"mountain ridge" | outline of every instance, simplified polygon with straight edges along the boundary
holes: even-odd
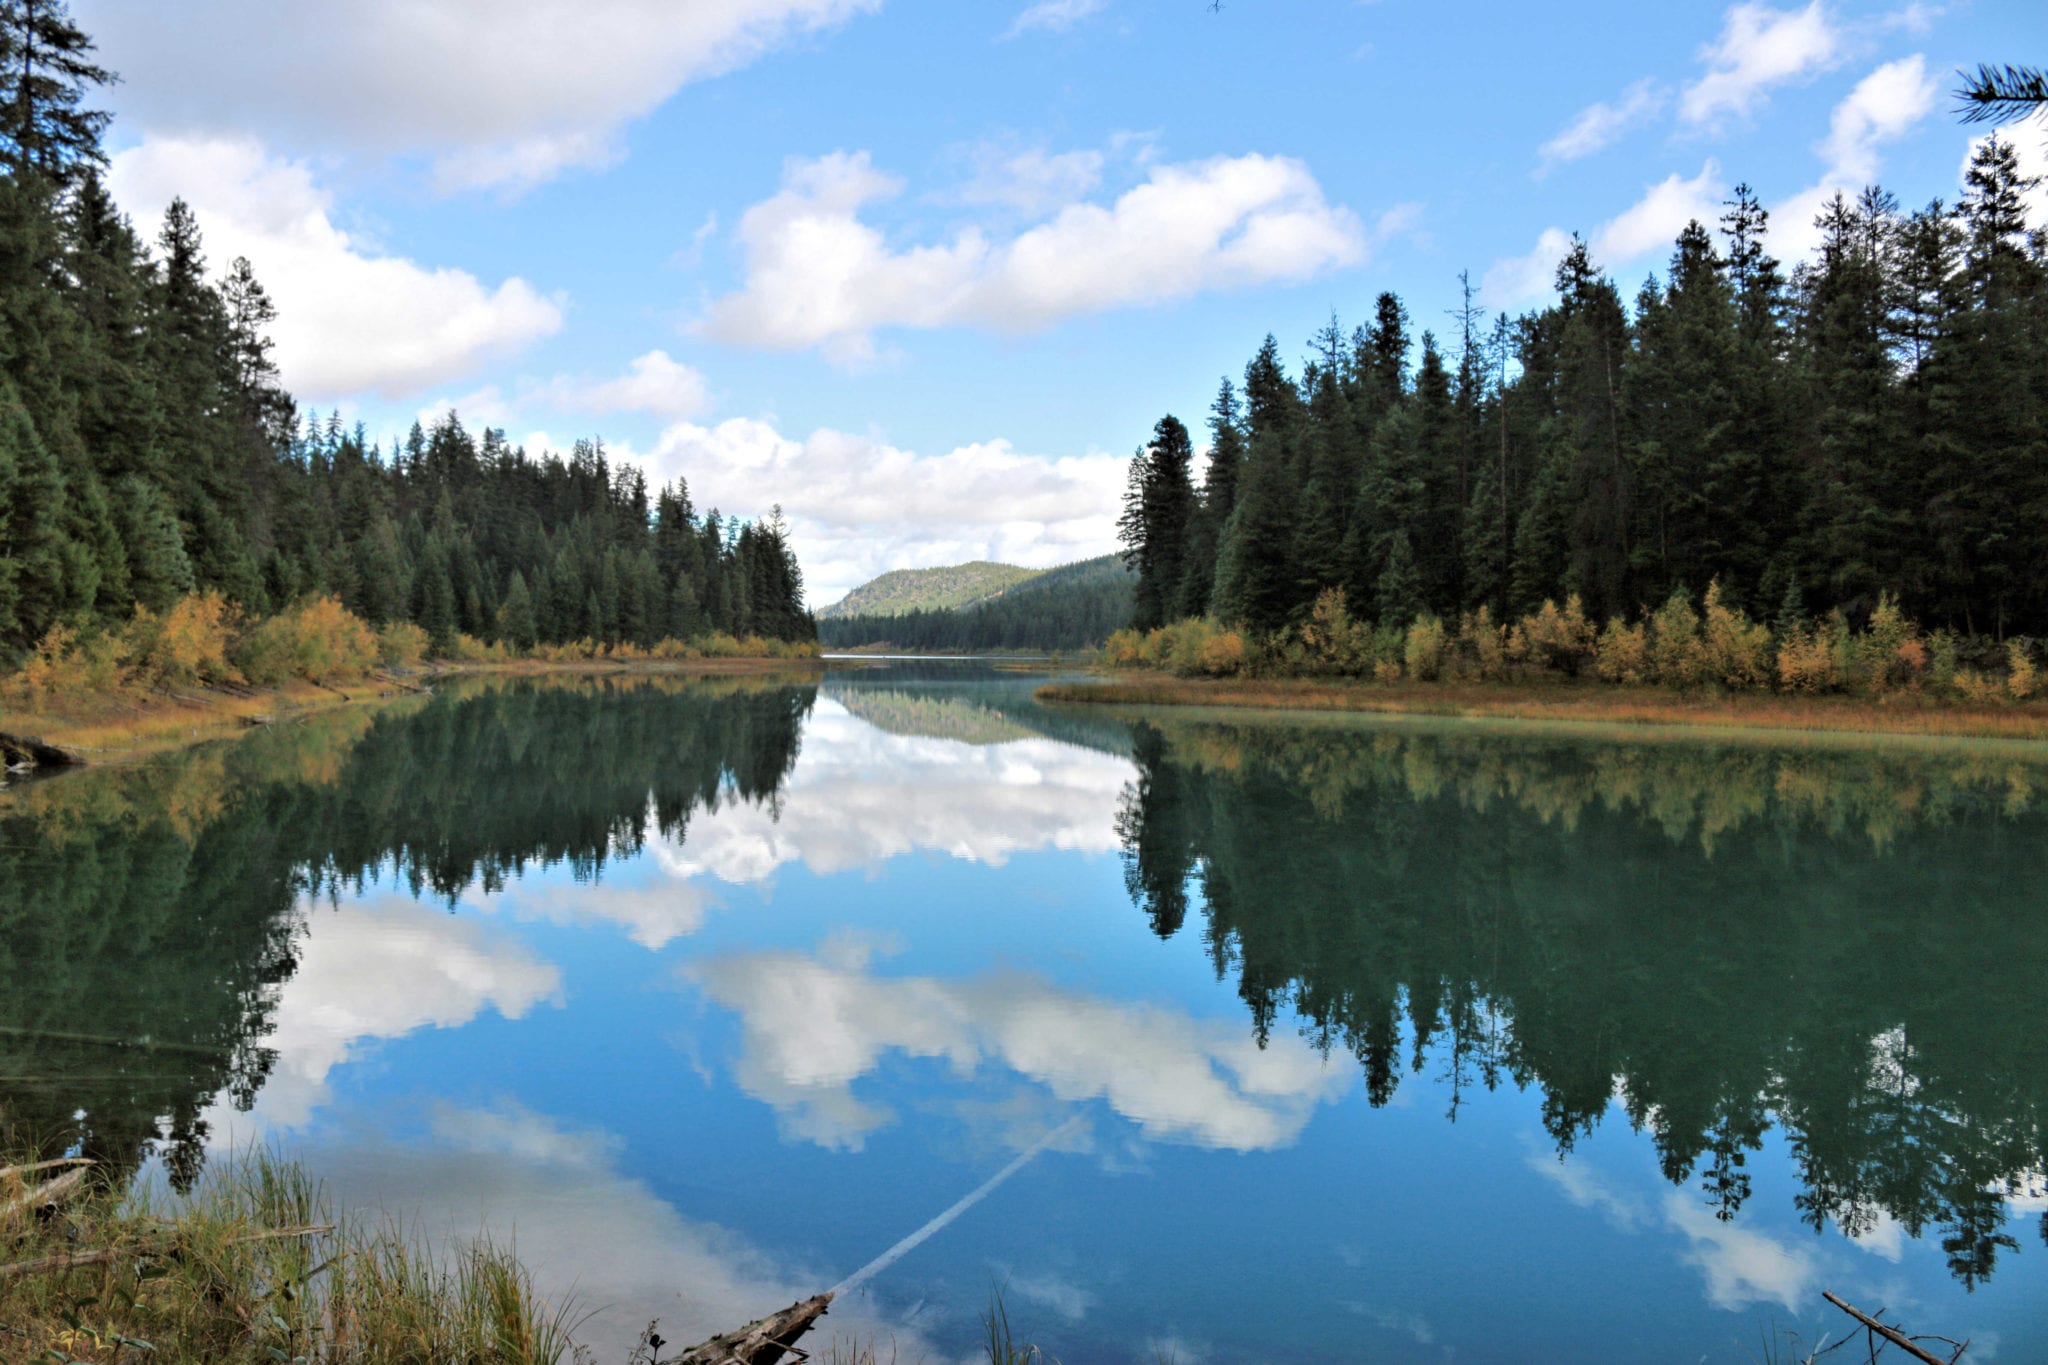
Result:
[[[857,587],[817,613],[819,620],[847,617],[899,615],[914,611],[959,610],[993,598],[1048,571],[991,561],[971,561],[963,564],[888,571]]]

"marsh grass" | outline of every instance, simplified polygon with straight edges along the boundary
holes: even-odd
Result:
[[[485,1241],[437,1250],[395,1224],[335,1221],[322,1189],[292,1163],[261,1151],[222,1162],[190,1197],[173,1199],[145,1185],[126,1191],[90,1186],[52,1210],[14,1209],[0,1215],[0,1358],[101,1365],[181,1365],[186,1362],[414,1362],[420,1365],[548,1365],[580,1358],[570,1339],[576,1323],[567,1307],[545,1305],[510,1250]],[[23,1189],[20,1177],[0,1175],[0,1209]],[[58,1264],[26,1274],[10,1269],[51,1258]]]

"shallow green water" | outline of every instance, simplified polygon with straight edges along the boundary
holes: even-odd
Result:
[[[547,1284],[605,1309],[587,1331],[608,1352],[658,1314],[670,1340],[692,1340],[853,1276],[920,1227],[929,1235],[842,1294],[831,1327],[947,1360],[969,1352],[993,1284],[1028,1331],[1064,1360],[1757,1359],[1766,1333],[1842,1334],[1823,1288],[2009,1360],[2048,1358],[2043,1127],[2048,1101],[2048,759],[2022,746],[1785,745],[1422,722],[1041,708],[1029,678],[965,664],[899,664],[803,682],[605,683],[545,680],[467,686],[374,717],[347,712],[127,771],[67,775],[0,795],[0,1112],[21,1132],[191,1181],[227,1143],[273,1139],[302,1154],[343,1200],[406,1212],[434,1234],[486,1225],[513,1237]]]

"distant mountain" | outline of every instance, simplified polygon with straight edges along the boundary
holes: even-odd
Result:
[[[843,612],[844,602],[820,615],[820,641],[828,648],[883,646],[909,651],[972,652],[995,650],[1065,650],[1096,646],[1130,620],[1134,577],[1114,554],[1040,571],[1020,571],[1026,575],[993,594],[954,608]],[[1010,566],[967,565],[960,569]],[[943,573],[958,570],[929,570],[916,572]]]
[[[855,589],[817,614],[820,620],[857,616],[893,616],[915,611],[954,610],[995,598],[1018,584],[1042,575],[1043,571],[994,562],[978,561],[954,566],[898,570],[886,573]]]

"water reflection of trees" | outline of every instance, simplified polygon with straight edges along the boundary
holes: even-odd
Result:
[[[122,1170],[157,1151],[180,1186],[197,1175],[207,1135],[202,1113],[219,1094],[247,1110],[275,1061],[264,1045],[280,985],[295,973],[307,899],[391,874],[418,894],[494,888],[527,867],[566,863],[585,879],[641,845],[650,828],[679,841],[693,812],[736,801],[775,804],[793,766],[816,687],[749,680],[697,683],[556,679],[489,684],[375,713],[352,709],[129,769],[82,772],[12,790],[0,802],[0,970],[12,986],[0,1008],[0,1120],[13,1140],[49,1150],[75,1147]]]
[[[1357,1057],[1373,1104],[1386,1104],[1406,1074],[1429,1073],[1443,1084],[1452,1119],[1470,1086],[1537,1086],[1547,1132],[1566,1151],[1618,1102],[1677,1184],[1695,1180],[1717,1215],[1732,1219],[1752,1190],[1747,1161],[1774,1122],[1785,1129],[1804,1185],[1797,1204],[1808,1223],[1862,1233],[1888,1215],[1914,1236],[1936,1231],[1956,1277],[1973,1286],[2014,1246],[2006,1195],[2048,1168],[2048,994],[2043,994],[2048,823],[2034,807],[2048,767],[2004,751],[1918,756],[1704,745],[1608,745],[1430,733],[1179,723],[1136,731],[1138,774],[1120,816],[1130,894],[1163,937],[1180,931],[1198,887],[1204,933],[1219,977],[1234,972],[1261,1041],[1290,1009],[1314,1041]]]

